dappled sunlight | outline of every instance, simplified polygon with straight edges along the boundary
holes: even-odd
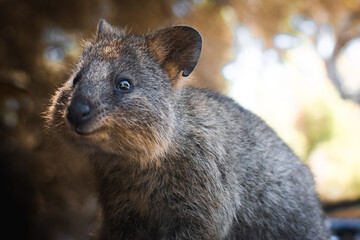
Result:
[[[308,38],[296,38],[301,42],[292,45],[289,39],[282,40],[277,44],[284,44],[286,51],[279,53],[273,49],[263,49],[259,39],[255,38],[244,25],[237,29],[236,40],[237,51],[234,61],[224,67],[223,75],[230,83],[229,95],[242,105],[260,116],[288,143],[298,156],[308,163],[314,173],[318,190],[323,200],[330,201],[335,201],[360,197],[360,150],[359,146],[360,138],[360,107],[353,103],[342,99],[328,78],[324,62],[321,56],[327,56],[333,45],[328,43],[328,50],[322,47],[321,54]],[[354,85],[359,83],[359,69],[356,65],[356,58],[350,56],[360,56],[360,50],[354,45],[351,52],[344,54],[340,60],[339,68],[345,72],[344,77],[353,76]]]

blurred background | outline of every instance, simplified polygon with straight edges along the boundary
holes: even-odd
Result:
[[[125,27],[132,33],[144,33],[150,30],[168,25],[183,24],[192,26],[199,30],[203,37],[203,50],[199,63],[187,84],[211,89],[224,93],[263,118],[292,148],[313,171],[317,189],[328,217],[360,219],[360,0],[132,0],[64,0],[60,1],[44,0],[0,0],[0,166],[1,212],[3,235],[10,234],[12,239],[41,239],[70,240],[95,239],[99,220],[99,213],[91,175],[87,162],[70,149],[65,149],[46,133],[42,116],[55,89],[68,78],[81,51],[81,40],[91,38],[95,32],[98,19],[105,18],[114,25]],[[339,239],[360,239],[360,233],[354,229],[345,233],[337,232]]]

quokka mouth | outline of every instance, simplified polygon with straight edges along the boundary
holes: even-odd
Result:
[[[103,127],[98,127],[87,129],[83,127],[76,127],[78,128],[73,128],[72,131],[74,131],[77,135],[86,137],[89,136],[94,136],[98,133],[104,131],[105,128]]]
[[[75,134],[80,137],[88,137],[93,136],[100,132],[104,130],[106,128],[103,126],[97,126],[89,122],[79,126],[75,126],[68,121],[66,117],[65,116],[64,120],[68,129],[69,130]]]

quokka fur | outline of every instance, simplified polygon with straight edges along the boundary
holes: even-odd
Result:
[[[185,26],[168,27],[142,35],[131,35],[101,19],[99,23],[96,37],[86,45],[73,75],[54,95],[47,113],[47,125],[54,135],[87,156],[92,167],[103,217],[100,239],[168,239],[240,239],[257,240],[262,239],[323,240],[329,237],[310,170],[300,161],[283,141],[258,117],[240,106],[226,96],[207,90],[183,86],[180,82],[192,72],[198,62],[202,45],[202,38],[195,29]]]

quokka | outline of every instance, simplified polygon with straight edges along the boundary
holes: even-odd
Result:
[[[142,35],[131,35],[101,19],[98,26],[97,35],[85,48],[72,77],[54,95],[47,113],[48,125],[52,133],[87,156],[92,166],[103,217],[100,239],[106,240],[119,239],[196,239],[249,239],[323,240],[329,237],[311,172],[279,137],[257,116],[241,107],[229,98],[218,93],[203,89],[187,87],[180,83],[195,69],[202,47],[202,38],[197,30],[186,26],[176,26],[165,28]]]

